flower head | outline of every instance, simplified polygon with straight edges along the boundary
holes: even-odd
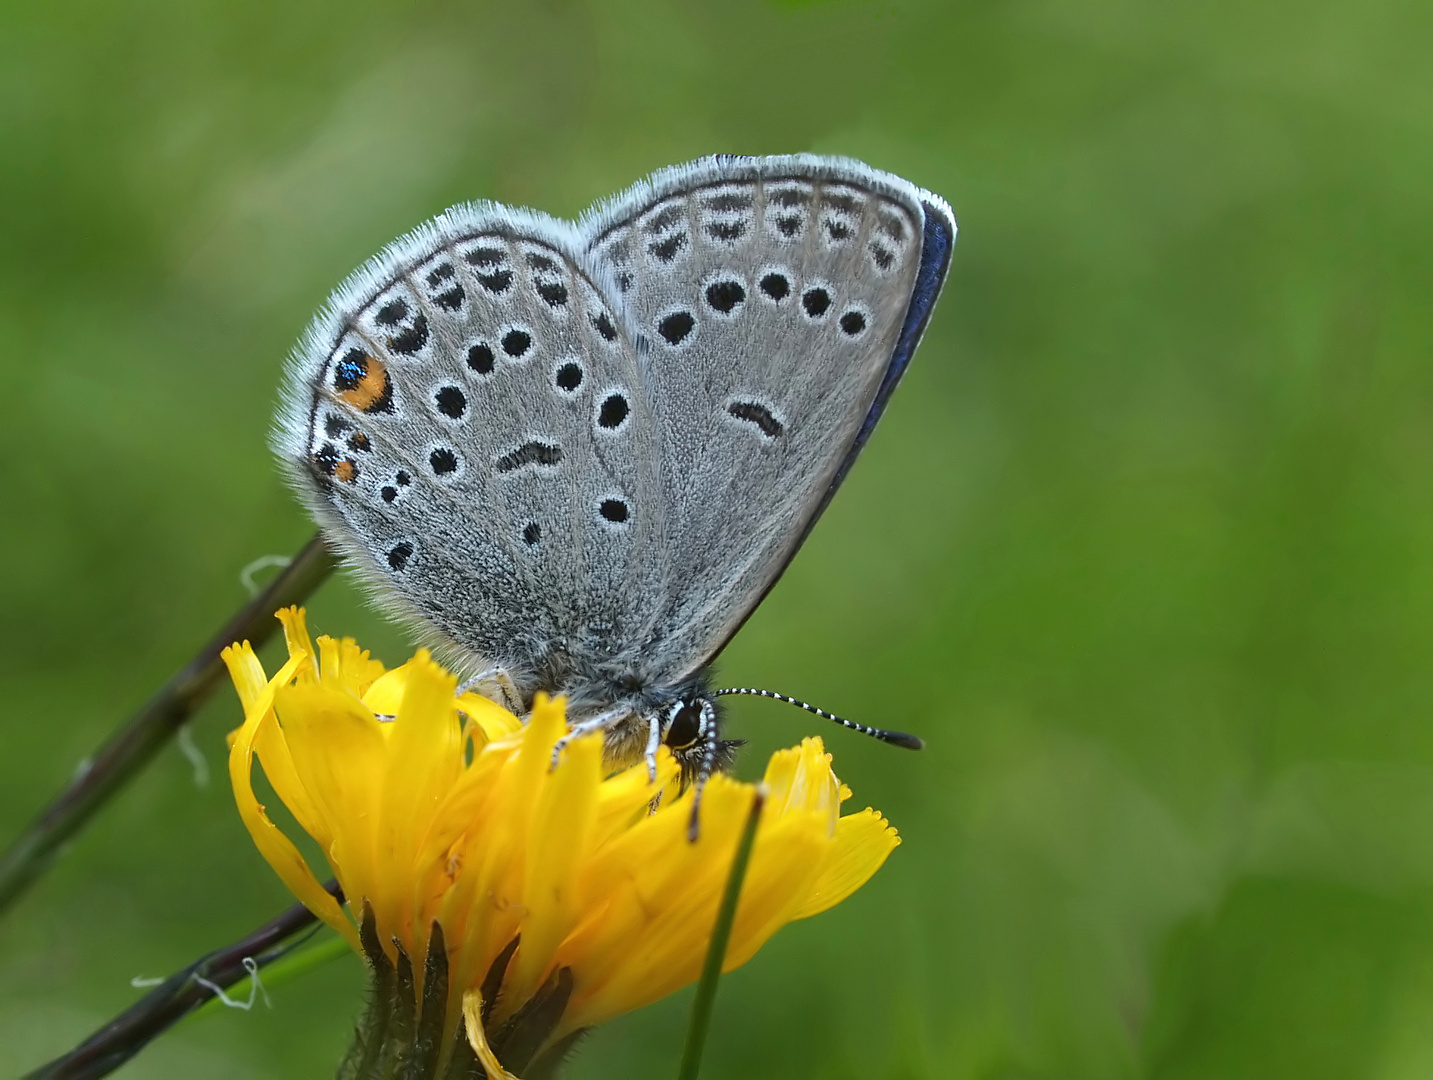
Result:
[[[300,609],[281,611],[290,659],[269,679],[247,642],[223,654],[244,707],[244,724],[231,736],[230,775],[241,816],[262,854],[296,896],[378,967],[428,960],[427,972],[446,972],[447,991],[430,998],[417,971],[417,1005],[442,1000],[441,1015],[421,1018],[450,1045],[468,999],[467,1037],[491,1074],[499,1058],[515,1071],[559,1051],[577,1032],[674,992],[698,977],[727,872],[753,795],[752,786],[718,775],[705,790],[699,839],[689,842],[676,762],[663,749],[655,782],[641,766],[605,775],[600,734],[572,741],[553,768],[552,747],[567,730],[562,701],[539,696],[525,722],[481,695],[456,695],[456,679],[422,652],[389,671],[350,640],[310,639]],[[850,791],[835,778],[819,737],[772,756],[764,780],[768,792],[724,965],[727,971],[746,962],[781,925],[828,909],[855,891],[878,869],[900,839],[875,810],[840,816]],[[343,889],[347,910],[325,890],[294,843],[272,822],[253,792],[252,762],[256,754],[275,793],[321,850]]]

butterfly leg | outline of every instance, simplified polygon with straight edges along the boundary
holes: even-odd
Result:
[[[610,729],[623,719],[632,715],[632,709],[627,706],[619,706],[581,721],[571,726],[565,735],[558,739],[552,748],[551,767],[556,768],[562,752],[571,741],[589,734]]]
[[[645,753],[645,759],[649,775],[649,781],[655,782],[657,778],[657,753],[662,740],[662,722],[660,714],[654,714],[649,719],[649,735]]]
[[[495,685],[502,698],[498,703],[518,715],[522,714],[522,700],[515,683],[506,669],[492,666],[460,684],[456,691],[459,697],[475,690],[492,699],[492,694],[483,692],[480,687],[486,686],[490,688]]]

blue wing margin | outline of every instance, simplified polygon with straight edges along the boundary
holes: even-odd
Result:
[[[873,402],[851,446],[831,481],[819,506],[808,522],[802,536],[803,543],[840,487],[880,419],[889,400],[915,353],[943,287],[950,264],[956,233],[956,224],[949,208],[943,201],[922,198],[921,203],[924,216],[921,262],[902,329]]]

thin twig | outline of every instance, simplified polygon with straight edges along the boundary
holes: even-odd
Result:
[[[219,652],[233,642],[248,639],[257,647],[276,631],[275,610],[304,600],[328,575],[334,567],[333,555],[317,535],[301,550],[288,567],[244,607],[168,683],[121,728],[47,808],[0,856],[0,911],[4,910],[48,867],[63,844],[82,828],[89,818],[143,768],[208,697],[224,672]]]
[[[167,978],[136,1003],[67,1054],[26,1074],[23,1080],[94,1080],[109,1074],[131,1058],[165,1030],[216,996],[216,990],[225,990],[251,976],[250,965],[257,970],[286,954],[288,947],[281,944],[316,921],[308,909],[298,904],[236,943],[210,953]],[[340,901],[344,900],[336,882],[330,882],[326,888]]]
[[[717,915],[703,968],[693,1001],[677,1080],[696,1080],[711,1021],[717,988],[731,935],[741,891],[757,832],[766,792],[764,785],[758,787],[753,795],[752,804],[739,841]]]

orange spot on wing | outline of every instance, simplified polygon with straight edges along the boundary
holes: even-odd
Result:
[[[376,357],[367,356],[364,373],[353,387],[340,392],[338,396],[346,403],[361,411],[366,411],[384,400],[389,391],[389,380],[384,363]]]
[[[357,477],[358,471],[354,462],[350,460],[342,460],[335,465],[334,474],[335,478],[341,482],[350,483],[354,482]]]

